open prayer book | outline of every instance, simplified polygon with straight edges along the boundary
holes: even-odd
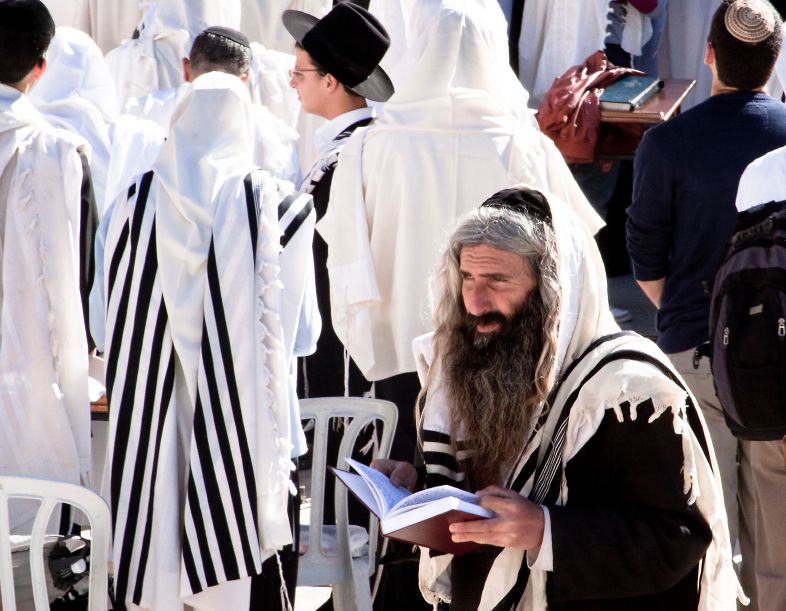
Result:
[[[479,505],[479,497],[471,493],[446,485],[427,489],[413,493],[403,487],[394,485],[386,475],[351,458],[346,458],[347,462],[358,474],[329,467],[338,479],[379,519],[382,534],[387,537],[439,551],[459,555],[480,546],[475,543],[456,543],[452,541],[448,526],[455,522],[494,517],[493,512]]]

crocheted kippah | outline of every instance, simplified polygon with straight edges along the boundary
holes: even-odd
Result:
[[[759,0],[737,0],[729,5],[726,11],[724,20],[727,31],[735,38],[745,43],[758,43],[765,40],[774,33],[776,25],[775,21],[776,17],[770,5]]]

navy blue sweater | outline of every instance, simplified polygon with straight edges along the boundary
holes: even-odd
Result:
[[[763,93],[737,92],[714,96],[679,116],[647,131],[635,157],[632,205],[628,208],[627,241],[635,278],[644,281],[666,278],[660,309],[657,315],[658,345],[667,353],[680,352],[694,347],[708,339],[709,315],[709,298],[702,283],[711,283],[736,221],[735,197],[740,176],[751,161],[776,148],[786,145],[786,106]]]

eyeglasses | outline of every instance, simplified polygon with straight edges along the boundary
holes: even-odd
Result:
[[[288,72],[290,79],[292,79],[296,77],[300,78],[307,72],[323,72],[318,69],[301,69],[295,68],[293,69],[289,69]]]

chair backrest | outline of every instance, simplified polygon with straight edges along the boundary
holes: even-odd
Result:
[[[351,557],[347,503],[347,488],[326,471],[326,458],[330,420],[334,418],[351,418],[351,423],[346,427],[339,447],[337,469],[350,469],[343,457],[350,456],[360,433],[368,424],[376,421],[383,424],[375,458],[386,458],[389,454],[398,418],[397,407],[391,402],[375,399],[347,397],[325,398],[300,400],[301,420],[314,420],[314,437],[311,468],[311,500],[308,550],[299,560],[299,572],[314,570],[319,573],[318,564],[331,565],[334,569],[339,562],[345,567],[351,567]],[[326,485],[335,486],[335,515],[338,556],[327,556],[322,552],[324,490]],[[369,558],[374,559],[378,535],[377,520],[372,516],[369,526]],[[369,563],[369,573],[373,572],[374,564],[373,559]],[[314,582],[308,585],[318,585]]]
[[[0,476],[0,584],[3,610],[17,609],[12,566],[9,513],[9,499],[26,499],[40,502],[32,527],[29,558],[31,580],[36,610],[49,610],[49,604],[43,555],[34,550],[42,550],[47,528],[55,508],[60,503],[69,505],[81,511],[90,522],[91,534],[89,587],[89,611],[105,611],[107,607],[108,581],[108,559],[110,516],[108,507],[102,498],[86,488],[63,482],[20,477]]]

